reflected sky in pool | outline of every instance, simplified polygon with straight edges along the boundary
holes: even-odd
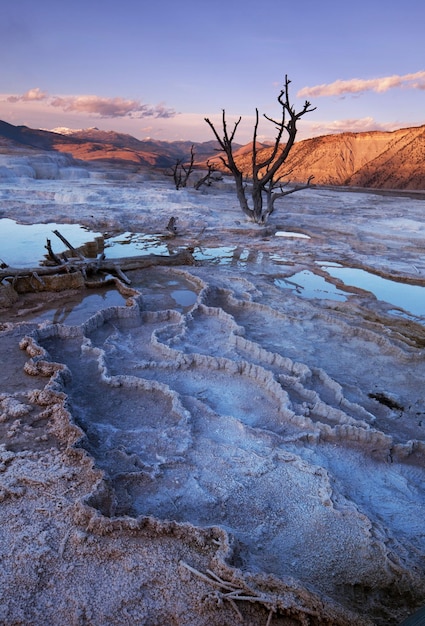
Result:
[[[368,291],[374,294],[376,298],[418,316],[425,316],[425,288],[422,286],[414,285],[393,281],[373,274],[361,269],[344,267],[332,267],[328,265],[323,265],[322,269],[330,275],[343,281],[346,286],[353,286]]]
[[[282,288],[291,290],[298,295],[305,298],[314,298],[327,299],[339,301],[345,301],[348,295],[321,277],[308,270],[303,270],[287,278],[278,278],[274,280],[275,285]]]
[[[84,322],[100,310],[113,306],[125,306],[126,300],[116,289],[101,289],[85,295],[81,294],[74,294],[69,297],[64,297],[62,293],[55,307],[46,303],[40,313],[30,309],[26,311],[19,311],[14,321],[29,321],[33,323],[40,323],[45,322],[58,323],[68,325],[78,325]]]
[[[66,250],[66,245],[52,233],[57,230],[77,248],[102,236],[101,233],[92,232],[77,224],[60,224],[56,223],[21,225],[10,219],[4,218],[0,220],[0,259],[12,267],[28,267],[39,264],[44,258],[47,237],[52,241],[53,250],[58,253]],[[318,265],[332,277],[340,279],[345,285],[354,287],[371,292],[378,299],[399,308],[415,316],[425,316],[425,292],[424,287],[386,279],[361,269],[345,267],[334,263],[319,260]],[[163,239],[160,235],[126,232],[105,240],[105,253],[108,258],[115,258],[148,254],[167,255],[174,252],[168,241]],[[341,301],[347,300],[348,294],[309,270],[304,270],[288,278],[277,278],[274,283],[281,288],[290,289],[300,296],[307,298],[325,298]],[[199,261],[209,261],[216,264],[237,264],[243,266],[251,261],[258,263],[264,255],[259,251],[254,252],[235,246],[221,246],[219,247],[197,247],[194,252],[195,259]],[[275,236],[309,238],[306,234],[278,231]],[[271,261],[282,263],[286,260],[272,253],[269,257]]]
[[[169,256],[170,248],[159,235],[152,234],[152,235],[140,233],[126,232],[105,240],[105,253],[108,258],[122,258],[130,256],[137,256],[143,253],[144,255],[153,254]]]
[[[57,230],[76,248],[92,241],[97,237],[101,237],[101,233],[92,232],[77,224],[64,224],[52,223],[24,225],[3,217],[0,221],[0,259],[11,267],[26,267],[37,266],[44,258],[47,253],[45,247],[47,239],[51,240],[53,251],[59,254],[67,249],[65,245],[52,231]]]

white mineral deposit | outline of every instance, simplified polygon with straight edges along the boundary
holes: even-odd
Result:
[[[335,626],[395,626],[422,605],[425,594],[425,352],[425,200],[418,194],[358,192],[312,187],[282,199],[265,227],[248,222],[238,207],[232,181],[225,179],[209,188],[174,190],[171,179],[149,170],[134,172],[97,166],[77,167],[63,155],[26,152],[0,155],[0,256],[3,268],[0,296],[0,436],[0,557],[0,623],[8,625],[85,624],[93,626],[150,625],[204,626],[325,624]],[[60,230],[74,246],[92,245],[92,261],[189,251],[194,263],[123,269],[122,276],[92,277],[66,290],[44,289],[43,274],[35,271],[44,257],[47,238],[56,255],[67,249],[52,231]],[[33,291],[17,289],[24,268],[30,268]],[[174,238],[165,230],[171,217],[177,218]]]

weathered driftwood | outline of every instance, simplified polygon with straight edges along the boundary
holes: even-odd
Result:
[[[0,269],[0,282],[4,280],[8,281],[18,293],[49,291],[60,291],[68,289],[76,289],[84,287],[87,281],[87,276],[99,273],[111,274],[117,277],[128,286],[131,282],[124,272],[130,270],[141,269],[152,266],[163,266],[194,265],[193,255],[187,250],[182,251],[168,256],[154,255],[136,256],[118,259],[108,259],[104,258],[94,259],[87,259],[81,258],[68,260],[60,265],[48,266],[42,266],[31,268],[15,268],[9,267]]]
[[[173,216],[170,219],[166,228],[168,232],[169,233],[173,236],[176,236],[177,234],[177,225],[176,223],[178,218],[177,218]]]
[[[59,256],[54,253],[51,244],[51,240],[47,238],[47,242],[45,247],[48,253],[49,258],[57,265],[62,265],[65,261],[59,257]]]
[[[82,260],[84,259],[84,256],[75,248],[74,247],[58,230],[54,230],[53,232],[68,248],[75,255]]]
[[[130,286],[131,280],[125,275],[124,270],[135,270],[157,265],[167,266],[178,265],[191,265],[195,263],[190,250],[184,250],[168,256],[154,255],[136,256],[118,259],[106,259],[104,254],[96,258],[87,258],[68,241],[59,231],[55,230],[54,234],[64,243],[74,256],[69,260],[63,252],[60,256],[54,253],[49,238],[46,247],[51,265],[40,266],[31,268],[18,268],[8,267],[4,262],[0,267],[0,284],[1,292],[7,291],[6,305],[10,301],[11,292],[18,294],[49,291],[56,292],[87,287],[101,286],[103,281],[87,279],[100,274],[109,274],[118,278],[120,282]],[[172,218],[174,224],[176,218]]]
[[[118,271],[140,269],[155,265],[171,266],[176,265],[194,265],[194,260],[190,250],[184,250],[168,256],[164,255],[153,255],[135,256],[117,259],[71,259],[61,265],[49,266],[39,266],[32,268],[17,268],[9,267],[0,269],[0,280],[17,276],[44,276],[67,272],[80,271],[84,269],[87,273],[100,271],[110,273],[114,273]]]

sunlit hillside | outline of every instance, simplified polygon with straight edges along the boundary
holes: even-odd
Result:
[[[302,182],[314,175],[313,183],[318,185],[347,186],[381,189],[414,190],[425,190],[425,125],[388,132],[342,133],[317,137],[296,142],[281,172],[285,179],[292,182]],[[73,131],[62,129],[62,133],[31,129],[24,126],[16,126],[0,121],[0,139],[15,145],[64,152],[79,160],[103,163],[109,162],[137,169],[141,167],[170,168],[178,161],[188,162],[193,148],[195,165],[205,167],[207,162],[213,162],[217,168],[226,171],[221,160],[217,142],[213,140],[201,143],[193,143],[189,141],[167,142],[150,139],[143,141],[122,133],[101,131],[95,128]],[[252,158],[252,144],[241,145],[234,143],[235,160],[246,176],[250,177]],[[271,147],[265,144],[257,144],[259,159],[262,151],[271,151]]]

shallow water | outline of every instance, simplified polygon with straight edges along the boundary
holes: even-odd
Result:
[[[51,222],[43,224],[19,224],[12,219],[2,218],[0,222],[0,259],[12,267],[29,267],[38,265],[44,258],[45,247],[47,239],[51,239],[53,251],[59,254],[67,249],[65,245],[52,231],[57,230],[76,248],[92,241],[101,236],[99,232],[93,232],[84,227],[77,224],[60,224]]]
[[[102,289],[94,292],[84,297],[78,295],[67,299],[61,300],[60,306],[56,306],[46,309],[40,314],[26,316],[31,322],[36,323],[48,322],[57,323],[68,325],[80,325],[97,312],[102,309],[114,306],[125,306],[125,299],[117,290],[113,289],[106,290]]]
[[[170,251],[169,247],[164,243],[163,238],[159,235],[151,235],[140,233],[126,232],[105,240],[105,253],[108,258],[118,258],[130,256],[136,256],[141,253],[146,254],[169,255]]]
[[[421,316],[425,316],[425,288],[421,286],[408,284],[387,279],[381,277],[361,269],[345,267],[338,267],[327,265],[322,265],[322,269],[330,275],[343,281],[346,286],[353,286],[371,292],[379,300],[386,302],[402,309],[414,315]]]
[[[274,280],[275,285],[284,289],[291,289],[295,294],[304,298],[314,298],[327,299],[339,301],[346,301],[348,294],[337,288],[322,277],[315,274],[308,270],[304,270],[286,278],[279,278]]]
[[[184,308],[193,306],[197,299],[197,295],[194,291],[186,289],[179,289],[171,291],[170,295],[175,301],[178,305]]]
[[[193,256],[198,261],[209,261],[215,264],[225,265],[228,264],[244,264],[248,262],[250,258],[250,250],[236,246],[221,246],[219,247],[208,247],[196,248]]]
[[[77,224],[61,224],[53,223],[24,225],[7,218],[0,220],[0,259],[12,266],[26,267],[37,264],[43,260],[42,252],[45,248],[46,240],[52,235],[54,230],[58,230],[77,248],[102,236]],[[425,316],[425,291],[423,287],[390,280],[360,269],[341,266],[337,263],[321,261],[317,264],[333,278],[338,278],[347,285],[371,292],[377,299],[388,303],[414,316]],[[125,232],[105,240],[105,253],[108,258],[116,258],[149,254],[167,255],[176,251],[158,234],[150,234]],[[286,262],[286,258],[274,253],[266,254],[237,246],[219,246],[217,247],[197,247],[193,253],[195,260],[221,265],[236,265],[243,268],[252,263],[259,263],[267,256],[272,263],[281,264]],[[305,298],[316,298],[343,301],[347,300],[347,294],[320,276],[308,270],[303,270],[288,278],[277,278],[274,283],[279,287],[292,290],[295,294]],[[178,306],[187,307],[193,305],[196,299],[196,293],[176,290],[175,294],[170,294]],[[290,231],[277,231],[275,237],[310,239],[308,235]],[[65,310],[54,314],[54,318],[72,319],[80,307],[71,307],[75,314]],[[52,247],[58,254],[67,248],[58,237],[53,236]],[[87,308],[88,302],[93,302],[93,309],[98,296],[91,296],[84,299],[80,306]],[[105,304],[99,303],[103,308],[114,304]],[[105,300],[112,299],[110,294]],[[51,315],[46,313],[47,318]]]
[[[77,224],[61,224],[55,223],[23,225],[8,219],[0,219],[0,259],[13,267],[27,267],[34,266],[43,261],[45,257],[43,253],[48,237],[52,242],[52,249],[58,253],[68,250],[61,240],[54,235],[53,231],[58,230],[76,249],[96,239],[103,238],[101,233],[93,232]],[[106,257],[112,259],[133,256],[154,254],[167,256],[179,250],[159,234],[138,233],[127,231],[111,237],[106,237],[103,244]],[[249,263],[261,263],[265,256],[262,251],[245,248],[238,246],[213,246],[211,247],[196,247],[193,254],[196,261],[205,262],[210,262],[216,265],[236,265],[244,268]],[[303,239],[310,239],[309,235],[287,231],[276,231],[276,237]],[[276,263],[286,262],[286,258],[271,252],[269,259]]]
[[[172,240],[164,242],[164,237],[158,234],[150,234],[126,232],[111,238],[108,238],[105,242],[105,253],[108,258],[118,258],[132,256],[153,254],[162,255],[168,255],[178,251],[178,247],[171,246]],[[253,252],[247,249],[236,246],[229,246],[205,247],[203,246],[194,248],[193,255],[196,261],[209,262],[220,265],[236,264],[243,265],[253,259]]]
[[[131,286],[141,293],[141,306],[143,310],[165,310],[170,309],[185,313],[189,311],[197,301],[198,293],[196,287],[188,280],[177,272],[173,272],[171,268],[149,268],[148,272],[143,271],[137,272],[130,277],[132,281]]]

